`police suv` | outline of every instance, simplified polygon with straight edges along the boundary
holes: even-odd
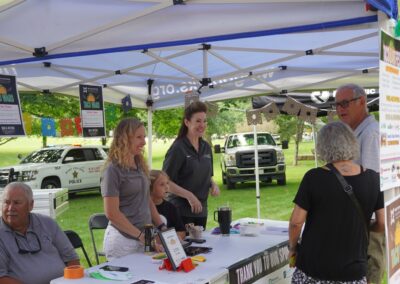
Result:
[[[105,162],[107,155],[102,146],[56,146],[41,149],[33,152],[26,157],[17,165],[5,168],[0,168],[0,188],[13,181],[20,181],[29,185],[32,189],[67,188],[70,193],[98,188],[100,185],[101,170]]]

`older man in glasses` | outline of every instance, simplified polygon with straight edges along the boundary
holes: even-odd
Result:
[[[74,249],[66,236],[54,220],[49,217],[31,212],[33,208],[33,194],[31,188],[23,183],[17,182],[13,182],[6,186],[3,193],[2,206],[2,217],[0,221],[0,284],[17,283],[48,283],[52,280],[63,275],[64,267],[79,264],[79,259]]]
[[[380,159],[379,144],[379,124],[375,119],[373,115],[369,115],[367,105],[367,97],[363,88],[354,84],[349,84],[339,87],[336,92],[335,105],[337,113],[341,121],[349,125],[353,130],[356,136],[360,146],[360,158],[356,162],[366,168],[379,172],[379,163]],[[384,233],[380,233],[370,232],[370,238],[368,250],[369,259],[368,264],[367,279],[369,283],[381,283],[385,266],[385,238]]]

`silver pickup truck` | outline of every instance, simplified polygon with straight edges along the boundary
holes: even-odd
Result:
[[[216,153],[222,153],[220,161],[222,172],[222,179],[224,184],[226,184],[228,189],[234,188],[236,182],[255,181],[255,155],[254,137],[253,133],[237,133],[233,134],[229,134],[222,149],[220,145],[215,145],[214,149]],[[277,180],[278,185],[286,185],[286,176],[285,171],[286,169],[284,155],[281,147],[277,145],[274,139],[270,133],[263,132],[257,134],[258,153],[259,173],[259,177],[260,181],[271,182],[273,178]]]

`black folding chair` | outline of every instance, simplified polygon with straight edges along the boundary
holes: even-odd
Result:
[[[81,239],[77,233],[71,230],[67,230],[63,232],[67,235],[67,236],[70,242],[75,249],[80,248],[82,249],[84,255],[89,266],[90,268],[92,265],[90,261]]]
[[[93,232],[93,230],[103,229],[104,230],[107,226],[109,221],[105,214],[103,213],[97,213],[92,215],[89,219],[89,228],[91,236],[93,246],[97,264],[99,264],[99,256],[105,256],[105,253],[101,251],[98,251],[97,248]]]

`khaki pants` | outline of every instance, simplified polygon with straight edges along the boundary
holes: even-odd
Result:
[[[386,268],[386,245],[385,234],[383,233],[370,232],[369,244],[368,249],[368,262],[367,277],[368,283],[380,284],[383,277],[384,272]]]

